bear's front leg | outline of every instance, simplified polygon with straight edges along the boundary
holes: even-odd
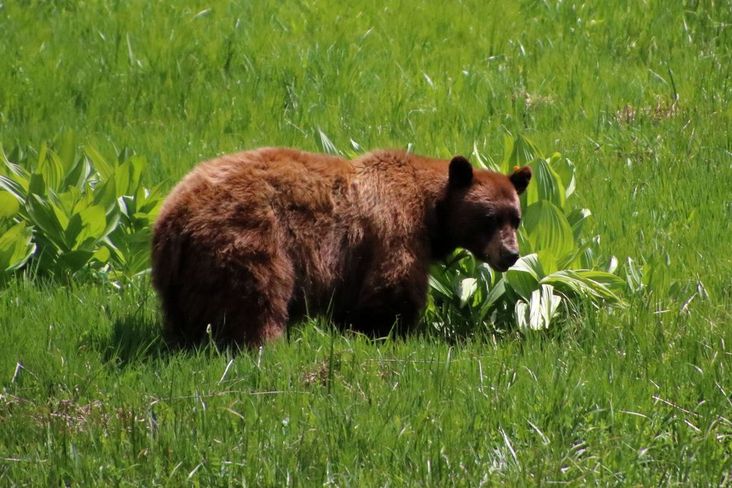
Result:
[[[363,291],[357,306],[349,312],[347,320],[350,326],[355,330],[371,337],[385,337],[390,335],[401,336],[412,330],[416,324],[426,300],[426,278],[424,285],[408,280],[395,286],[385,288],[367,289]]]

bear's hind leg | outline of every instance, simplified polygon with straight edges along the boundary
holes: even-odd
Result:
[[[288,317],[288,307],[294,285],[292,267],[287,257],[277,252],[256,252],[249,248],[239,248],[239,252],[221,253],[216,256],[209,249],[190,243],[181,265],[181,275],[176,283],[168,286],[162,295],[167,337],[173,345],[189,346],[206,342],[211,337],[218,345],[254,348],[282,336],[286,329]]]
[[[231,269],[230,274],[231,278],[224,286],[223,296],[218,302],[224,305],[223,314],[217,335],[217,342],[255,348],[282,337],[286,330],[288,318],[288,305],[292,297],[294,282],[292,271],[288,261],[278,256],[272,256],[271,259],[250,260]]]
[[[266,306],[251,306],[247,305],[228,307],[215,334],[215,339],[217,343],[227,346],[232,345],[253,349],[280,338],[284,335],[287,325],[287,302],[275,299],[270,301]],[[238,298],[244,301],[248,299],[245,295]]]

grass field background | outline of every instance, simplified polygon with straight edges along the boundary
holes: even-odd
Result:
[[[17,278],[0,291],[0,484],[46,486],[68,484],[423,485],[538,484],[709,485],[732,484],[732,135],[732,9],[727,1],[673,2],[393,2],[343,7],[329,2],[99,2],[0,2],[0,145],[36,147],[72,129],[81,142],[111,153],[124,146],[150,160],[147,182],[170,187],[200,159],[243,148],[277,144],[321,151],[320,130],[341,149],[413,146],[416,152],[445,157],[474,150],[499,160],[506,130],[527,135],[547,152],[559,150],[578,166],[578,199],[592,211],[606,253],[654,265],[650,290],[631,298],[628,308],[592,310],[546,334],[493,336],[482,334],[454,345],[427,335],[376,344],[314,323],[292,330],[289,340],[234,357],[214,350],[169,354],[158,337],[158,304],[147,280],[122,290],[106,284],[76,283],[64,287]]]

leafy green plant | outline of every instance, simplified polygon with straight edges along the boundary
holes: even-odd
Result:
[[[500,163],[489,161],[475,150],[474,159],[480,167],[506,173],[514,166],[528,164],[533,170],[532,182],[521,197],[523,217],[518,236],[522,257],[506,273],[497,273],[486,264],[478,263],[467,251],[457,251],[447,263],[433,266],[430,281],[432,297],[427,309],[426,321],[448,335],[465,332],[458,329],[466,324],[483,324],[514,323],[521,329],[545,329],[579,302],[586,300],[596,305],[602,302],[621,303],[626,281],[617,274],[617,260],[613,257],[603,261],[599,251],[600,237],[589,235],[591,211],[575,206],[572,197],[576,188],[575,165],[557,153],[547,158],[526,137],[508,135],[505,140],[504,158]]]
[[[32,230],[23,222],[14,221],[21,207],[13,195],[4,190],[0,190],[0,281],[4,281],[11,273],[20,268],[26,263],[35,250],[36,246],[32,241]]]
[[[10,152],[0,151],[0,197],[4,209],[0,216],[3,228],[8,227],[7,248],[0,248],[0,256],[9,256],[7,263],[0,261],[0,266],[6,266],[7,272],[19,269],[30,260],[40,274],[69,278],[83,270],[103,269],[118,275],[132,275],[145,270],[148,264],[149,229],[161,201],[160,193],[143,188],[141,178],[146,162],[141,156],[128,156],[122,151],[117,161],[111,162],[93,148],[87,147],[82,151],[78,150],[72,133],[66,133],[54,149],[44,144],[37,152],[27,151],[17,148]]]
[[[4,230],[0,236],[0,282],[4,281],[10,274],[23,266],[29,259],[37,247],[32,241],[32,231],[22,222],[12,224],[9,228]]]

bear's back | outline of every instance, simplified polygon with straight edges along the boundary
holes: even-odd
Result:
[[[246,218],[254,224],[258,221],[270,219],[266,214],[269,210],[278,213],[296,212],[314,214],[333,212],[334,195],[344,202],[346,190],[353,179],[354,170],[350,162],[342,158],[279,148],[264,148],[227,155],[200,163],[176,185],[167,198],[161,210],[159,221],[165,221],[168,216],[178,215],[191,228],[211,227],[222,224],[237,224],[237,219]]]

